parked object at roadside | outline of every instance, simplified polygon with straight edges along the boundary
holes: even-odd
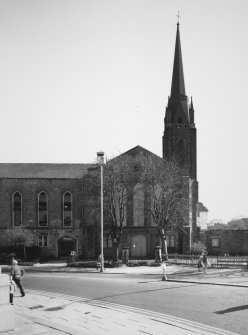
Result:
[[[164,259],[161,264],[162,270],[163,272],[162,281],[166,281],[167,279],[166,271],[167,267],[166,262]]]
[[[25,296],[25,292],[23,287],[22,284],[22,278],[24,274],[24,272],[23,268],[18,265],[18,261],[14,259],[13,261],[12,259],[12,265],[11,269],[10,274],[11,275],[13,279],[20,291],[22,297]]]
[[[10,302],[12,306],[13,304],[13,299],[16,288],[16,286],[15,282],[12,277],[11,275],[10,277]]]

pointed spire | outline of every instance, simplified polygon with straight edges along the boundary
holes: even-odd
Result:
[[[194,109],[193,108],[193,100],[191,95],[191,103],[190,108]]]
[[[189,110],[190,122],[191,125],[194,125],[194,109],[192,95],[191,97],[191,101]]]
[[[176,42],[175,47],[174,61],[173,70],[172,80],[171,91],[171,97],[176,97],[185,96],[185,87],[184,80],[183,67],[182,58],[181,45],[180,38],[179,23],[178,21],[177,26]]]

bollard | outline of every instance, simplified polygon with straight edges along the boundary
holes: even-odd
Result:
[[[9,276],[5,274],[0,274],[0,321],[1,319],[0,326],[0,333],[9,331],[14,330],[15,326],[15,316],[13,307],[9,302],[9,294],[10,287],[9,280]]]
[[[163,272],[162,281],[166,281],[167,280],[166,269],[166,263],[164,260],[161,264],[162,270]]]

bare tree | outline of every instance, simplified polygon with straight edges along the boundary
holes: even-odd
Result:
[[[149,210],[153,221],[157,227],[162,243],[165,254],[167,255],[167,245],[166,238],[168,234],[182,229],[185,216],[185,211],[187,202],[185,202],[185,196],[182,170],[174,163],[160,158],[160,157],[154,155],[143,157],[142,168],[142,177],[144,186],[148,191],[150,202],[150,206]]]
[[[114,255],[114,260],[118,260],[119,247],[123,230],[123,224],[126,218],[127,204],[128,200],[132,198],[134,193],[137,191],[134,186],[139,178],[139,171],[137,158],[127,155],[122,155],[108,161],[104,167],[104,208],[105,216],[107,219],[105,223],[105,228],[110,236],[112,241]]]
[[[18,246],[22,246],[23,248],[24,258],[26,261],[26,247],[33,244],[33,235],[30,230],[22,226],[17,226],[15,227],[6,229],[4,233],[6,237],[6,239],[10,242],[13,247]]]

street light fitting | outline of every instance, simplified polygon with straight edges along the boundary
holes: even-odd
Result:
[[[102,152],[97,152],[97,160],[100,165],[104,164],[105,160],[105,153],[101,151]]]

